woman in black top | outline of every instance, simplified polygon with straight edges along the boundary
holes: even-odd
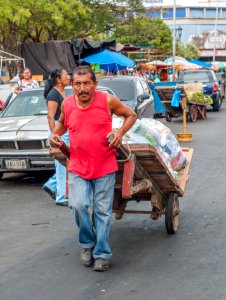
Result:
[[[44,96],[46,100],[48,108],[48,121],[50,132],[51,133],[54,131],[55,124],[58,120],[60,116],[61,110],[61,105],[63,101],[66,96],[64,88],[70,83],[70,78],[66,70],[62,69],[55,69],[51,74],[48,79],[44,92]],[[66,182],[66,168],[55,159],[56,173],[44,184],[43,188],[46,192],[50,194],[50,196],[56,200],[56,205],[67,206],[68,202],[65,198]],[[68,145],[69,142],[67,133],[61,137],[63,141]]]
[[[69,76],[66,70],[62,69],[55,69],[51,74],[49,78],[45,87],[44,93],[44,97],[46,98],[48,109],[48,121],[51,134],[55,126],[55,122],[59,119],[61,111],[61,105],[63,100],[66,96],[65,91],[65,87],[70,84],[69,77]]]

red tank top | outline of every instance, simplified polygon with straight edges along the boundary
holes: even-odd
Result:
[[[77,106],[74,94],[64,100],[65,118],[64,124],[68,128],[70,143],[70,160],[68,170],[76,174],[85,179],[95,179],[106,175],[116,171],[118,168],[116,160],[116,156],[115,149],[108,146],[107,135],[112,129],[112,118],[109,112],[107,102],[107,94],[99,91],[95,91],[93,102],[86,108],[82,109]]]

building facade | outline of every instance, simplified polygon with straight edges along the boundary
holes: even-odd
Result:
[[[221,0],[215,1],[209,0],[176,0],[176,31],[177,39],[186,44],[192,41],[200,50],[200,57],[208,61],[213,54],[214,48],[215,50],[216,60],[226,61],[226,0]],[[173,26],[173,14],[174,0],[148,0],[144,1],[146,9],[146,16],[154,18],[159,18],[163,19],[165,24],[167,24],[172,30]],[[215,28],[217,29],[215,33]]]

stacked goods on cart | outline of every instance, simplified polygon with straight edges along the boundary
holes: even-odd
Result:
[[[160,122],[153,119],[144,118],[136,121],[136,122],[129,132],[128,135],[130,138],[129,142],[144,143],[144,142],[139,135],[146,139],[144,140],[155,148],[169,170],[175,180],[179,179],[178,178],[178,172],[186,166],[188,162],[186,157],[179,144],[176,138],[173,134],[170,129]]]
[[[209,96],[204,96],[203,92],[201,91],[203,90],[196,90],[198,91],[194,91],[189,94],[188,93],[188,98],[190,102],[196,102],[208,105],[211,105],[213,102],[212,98]]]

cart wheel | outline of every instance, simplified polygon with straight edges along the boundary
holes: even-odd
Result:
[[[191,122],[195,122],[197,120],[198,112],[196,105],[190,105],[189,110],[189,117]]]
[[[179,224],[179,212],[180,214],[179,206],[179,202],[177,194],[173,193],[170,193],[168,200],[166,204],[165,217],[165,221],[166,229],[168,234],[175,234],[177,231]]]
[[[172,115],[171,117],[170,113],[167,112],[165,115],[165,117],[167,122],[171,122],[172,120]]]
[[[205,119],[207,118],[207,112],[206,105],[203,109],[204,120]]]

